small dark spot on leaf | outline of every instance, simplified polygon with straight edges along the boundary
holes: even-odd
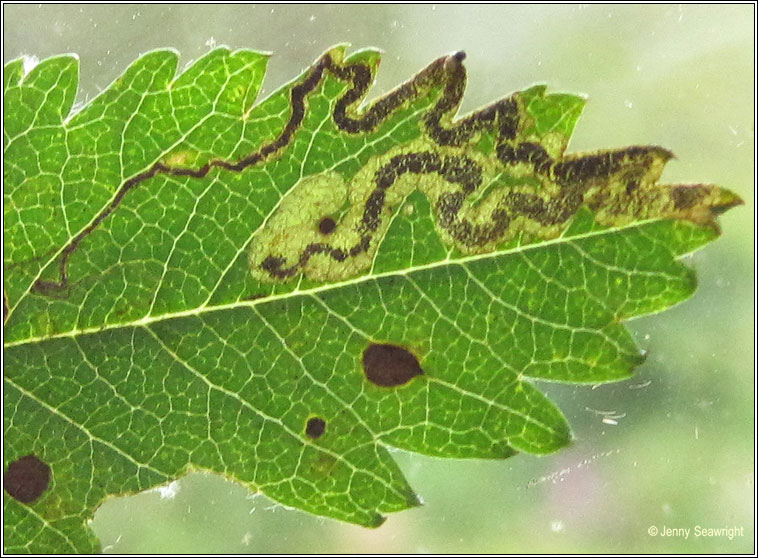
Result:
[[[405,384],[414,377],[424,373],[416,357],[404,347],[388,344],[372,344],[364,351],[362,362],[367,379],[376,385],[384,387],[393,387]]]
[[[259,299],[263,298],[267,296],[266,294],[258,293],[256,294],[251,294],[246,296],[241,299],[245,301],[250,301]]]
[[[318,417],[311,417],[307,422],[305,431],[307,436],[313,439],[320,438],[324,434],[326,427],[326,422],[322,418]]]
[[[30,504],[39,498],[49,486],[51,471],[50,466],[33,455],[27,455],[11,463],[6,470],[4,477],[4,488],[15,499],[26,504]]]
[[[336,227],[336,222],[330,217],[324,217],[319,223],[319,231],[323,234],[327,235],[332,233]]]

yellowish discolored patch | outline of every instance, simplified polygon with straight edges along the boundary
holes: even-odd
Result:
[[[186,150],[176,151],[166,156],[163,161],[166,166],[173,168],[187,166],[192,166],[198,158],[198,154],[196,151]]]

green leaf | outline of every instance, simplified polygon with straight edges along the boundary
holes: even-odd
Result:
[[[716,215],[741,202],[732,192],[710,185],[661,185],[656,182],[671,153],[657,146],[639,146],[587,154],[564,154],[583,105],[582,98],[533,86],[462,118],[454,118],[466,84],[462,53],[444,56],[383,98],[361,107],[380,60],[375,50],[346,54],[342,45],[327,52],[298,78],[255,105],[268,61],[264,53],[215,49],[176,76],[177,53],[159,50],[142,56],[100,95],[72,114],[78,79],[78,59],[68,55],[44,60],[26,74],[22,59],[5,65],[4,289],[5,551],[91,552],[99,546],[86,524],[105,497],[145,490],[199,469],[222,473],[286,505],[366,526],[380,526],[384,514],[420,504],[388,451],[389,446],[450,458],[505,458],[521,451],[545,455],[570,443],[571,431],[563,415],[530,380],[594,383],[624,380],[644,358],[620,321],[661,310],[693,294],[695,273],[675,260],[717,237]]]

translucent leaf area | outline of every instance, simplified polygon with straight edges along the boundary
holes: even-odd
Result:
[[[287,506],[370,527],[380,526],[386,515],[421,503],[387,450],[392,447],[448,458],[505,458],[520,452],[547,455],[571,443],[571,430],[560,410],[544,396],[532,380],[595,384],[626,379],[644,358],[621,321],[664,309],[689,297],[695,288],[694,272],[676,260],[717,237],[716,215],[741,202],[732,192],[708,184],[662,185],[657,181],[671,153],[659,146],[640,146],[583,154],[565,153],[585,100],[534,85],[468,115],[456,116],[467,80],[463,52],[442,56],[383,98],[362,105],[380,60],[376,50],[347,51],[342,45],[325,53],[303,74],[263,100],[257,100],[268,57],[255,51],[216,49],[177,74],[177,53],[165,49],[143,55],[97,97],[72,113],[78,85],[78,60],[70,55],[48,58],[26,73],[23,59],[5,65],[4,118],[4,528],[6,552],[94,552],[100,547],[87,522],[107,496],[144,491],[198,469],[221,473]]]

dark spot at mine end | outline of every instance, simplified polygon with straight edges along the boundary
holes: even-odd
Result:
[[[424,373],[415,355],[403,347],[390,344],[372,344],[364,351],[362,361],[365,375],[369,381],[378,386],[385,387],[394,387],[406,384],[414,377]]]
[[[30,504],[39,498],[47,489],[50,482],[51,470],[49,465],[33,455],[27,455],[11,463],[4,474],[4,489],[15,499],[26,504]]]
[[[332,233],[336,227],[336,222],[330,217],[324,217],[319,223],[319,231],[323,234],[327,235]]]
[[[324,433],[326,428],[326,422],[322,418],[318,417],[313,417],[308,420],[306,426],[305,432],[307,436],[313,439],[317,439],[321,437]]]

